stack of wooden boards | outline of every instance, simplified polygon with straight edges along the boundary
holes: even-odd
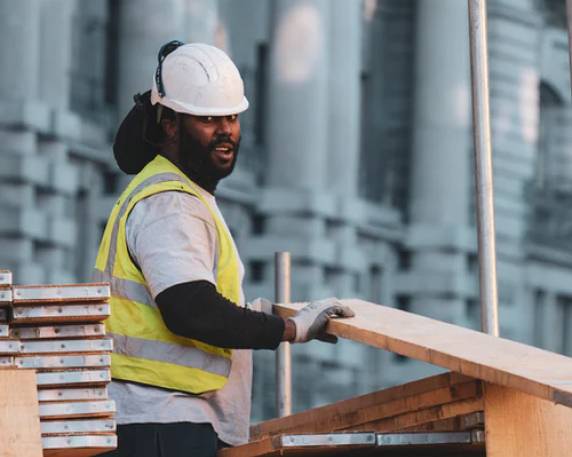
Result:
[[[345,436],[351,437],[347,447],[348,456],[357,452],[361,455],[407,455],[407,445],[397,446],[392,441],[422,437],[428,444],[427,449],[415,444],[412,455],[433,455],[435,439],[442,439],[442,447],[438,448],[439,455],[463,456],[470,455],[484,455],[484,406],[482,382],[459,374],[450,372],[317,408],[251,426],[251,443],[222,451],[218,457],[250,457],[280,455],[314,455],[333,451],[331,445]],[[344,452],[344,446],[336,446],[335,452]],[[364,439],[360,442],[358,438],[363,435]],[[307,454],[301,454],[306,449]]]
[[[111,381],[110,370],[112,340],[105,337],[104,320],[110,316],[110,288],[105,284],[17,286],[11,284],[11,274],[3,271],[0,275],[0,299],[10,297],[0,303],[6,305],[4,322],[0,328],[3,339],[0,343],[0,367],[36,371],[42,443],[45,455],[55,454],[62,450],[84,450],[83,455],[95,454],[115,448],[117,444],[114,403],[108,399],[106,386]]]

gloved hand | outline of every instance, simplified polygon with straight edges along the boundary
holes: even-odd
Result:
[[[258,298],[248,304],[249,309],[267,314],[273,314],[273,303],[268,300],[264,298]]]
[[[343,305],[335,298],[329,298],[324,300],[311,302],[310,304],[298,311],[295,316],[288,319],[294,322],[296,329],[296,335],[293,341],[295,343],[306,342],[316,338],[326,342],[337,343],[337,337],[323,333],[331,317],[335,316],[340,317],[352,317],[356,314],[348,307]]]

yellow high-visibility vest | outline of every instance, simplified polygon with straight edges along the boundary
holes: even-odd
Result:
[[[177,336],[167,329],[142,273],[132,261],[127,247],[126,230],[127,219],[135,204],[145,198],[161,192],[172,191],[185,192],[200,199],[212,215],[216,226],[218,259],[213,267],[216,272],[217,292],[238,305],[240,298],[239,262],[231,236],[224,223],[203,197],[195,184],[172,163],[162,156],[157,156],[132,181],[114,206],[106,227],[97,258],[93,281],[111,283],[111,316],[105,323],[107,332],[114,340],[114,348],[111,359],[112,378],[197,394],[219,389],[226,384],[231,368],[231,350],[212,346],[198,341]]]

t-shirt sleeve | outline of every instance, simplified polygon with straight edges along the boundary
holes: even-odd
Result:
[[[143,273],[154,299],[164,290],[177,284],[199,281],[207,281],[216,285],[214,269],[216,256],[216,231],[213,218],[206,206],[197,197],[181,192],[171,191],[153,195],[137,203],[127,219],[127,245],[131,255]]]

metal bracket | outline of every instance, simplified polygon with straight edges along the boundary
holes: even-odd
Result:
[[[80,384],[93,385],[101,385],[109,383],[111,380],[111,375],[109,370],[87,370],[83,371],[74,371],[52,372],[41,372],[36,374],[37,385],[46,387],[51,386],[76,385]]]
[[[6,306],[12,304],[13,294],[11,289],[9,289],[3,288],[5,289],[0,289],[0,305]]]
[[[478,411],[464,416],[463,420],[465,428],[470,429],[479,427],[483,427],[485,422],[484,411]]]
[[[325,446],[347,446],[366,445],[375,446],[375,433],[361,433],[343,433],[323,434],[301,435],[284,435],[280,436],[280,445],[283,447],[302,447]]]
[[[111,363],[111,356],[107,354],[99,355],[87,355],[83,356],[79,355],[59,356],[39,356],[17,357],[15,359],[17,367],[23,369],[50,370],[64,368],[84,368],[109,367]]]
[[[92,301],[101,301],[110,299],[110,286],[107,284],[88,284],[86,285],[60,285],[48,286],[44,285],[40,286],[13,286],[14,298],[14,303],[31,302]]]
[[[39,402],[57,402],[74,401],[97,400],[104,400],[108,398],[107,387],[100,387],[98,388],[59,388],[54,389],[42,388],[38,389],[38,396]]]
[[[13,285],[12,284],[12,274],[11,272],[6,270],[2,270],[1,272],[0,270],[0,286],[4,287]]]
[[[110,304],[103,304],[69,304],[49,306],[22,306],[16,307],[11,310],[11,322],[20,324],[27,323],[31,323],[52,322],[57,321],[60,323],[65,320],[69,321],[94,322],[100,322],[110,316]]]
[[[105,433],[113,433],[116,429],[116,420],[105,419],[99,420],[95,419],[93,420],[48,421],[43,421],[40,423],[42,435],[62,435],[76,433],[88,434]]]
[[[50,449],[89,448],[113,448],[117,447],[117,436],[113,435],[85,435],[83,436],[62,436],[42,437],[42,446],[43,450]]]
[[[78,416],[83,417],[96,416],[104,414],[107,415],[115,413],[116,409],[114,401],[109,400],[107,401],[81,402],[63,403],[55,403],[39,404],[39,415],[41,419],[49,418]]]
[[[98,339],[96,340],[72,340],[50,341],[24,341],[20,343],[22,354],[48,354],[52,353],[56,354],[90,352],[105,352],[112,351],[113,347],[113,340],[109,339]],[[0,346],[1,348],[2,341],[0,341]]]
[[[395,434],[381,434],[377,435],[377,446],[401,446],[424,445],[449,444],[472,444],[484,442],[484,432],[479,430],[474,431],[458,432],[419,433]]]
[[[10,328],[10,336],[13,338],[23,340],[50,339],[77,338],[102,337],[105,335],[105,331],[104,324],[87,324],[85,325],[73,325],[51,326],[38,326],[32,327]]]

